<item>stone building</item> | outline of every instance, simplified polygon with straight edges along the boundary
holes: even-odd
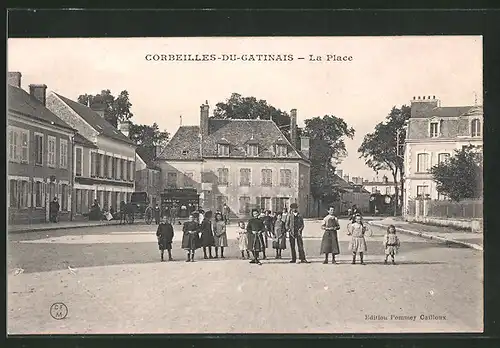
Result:
[[[30,85],[30,94],[21,88],[21,72],[8,72],[8,93],[7,142],[8,161],[7,170],[7,181],[8,222],[12,224],[28,224],[41,223],[49,221],[49,203],[54,197],[58,198],[60,205],[59,220],[64,221],[71,220],[71,201],[73,150],[73,140],[76,133],[75,129],[59,118],[46,107],[46,84]]]
[[[458,150],[465,146],[472,145],[482,151],[482,143],[483,109],[482,105],[464,106],[451,106],[443,107],[435,96],[413,98],[411,105],[411,116],[408,123],[404,159],[405,171],[403,199],[404,207],[404,212],[406,212],[409,200],[414,199],[418,196],[423,196],[438,200],[447,198],[437,192],[436,185],[429,171],[433,166],[447,159],[454,154],[454,150]]]
[[[96,198],[101,207],[108,209],[112,207],[115,211],[119,208],[120,200],[129,201],[132,193],[135,189],[135,145],[128,137],[128,123],[121,125],[120,131],[104,119],[104,106],[96,104],[89,107],[51,91],[47,97],[47,107],[60,118],[77,130],[80,136],[80,142],[75,147],[74,151],[75,161],[74,193],[75,198],[73,202],[75,211],[82,215],[86,212]]]
[[[161,185],[160,168],[156,165],[154,156],[148,151],[138,148],[136,154],[136,165],[135,188],[135,192],[146,192],[148,196],[149,204],[154,207],[157,204],[161,204],[161,199],[160,195],[162,191]]]
[[[280,210],[296,202],[304,215],[308,215],[310,208],[310,178],[309,139],[304,137],[298,140],[296,128],[297,118],[296,110],[291,110],[291,140],[289,141],[273,121],[261,119],[234,119],[228,120],[209,118],[209,105],[205,104],[201,106],[199,126],[181,126],[158,157],[158,164],[161,170],[163,188],[196,188],[200,195],[201,205],[204,209],[222,209],[223,203],[227,204],[235,216],[247,216],[253,207],[269,209],[273,211]],[[300,143],[300,149],[294,145]]]

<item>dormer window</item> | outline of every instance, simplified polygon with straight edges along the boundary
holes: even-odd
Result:
[[[474,137],[480,137],[481,135],[481,122],[480,120],[476,118],[471,121],[471,136]]]
[[[218,155],[221,156],[229,156],[229,144],[223,144],[219,143],[218,146]]]
[[[439,127],[440,125],[438,121],[432,121],[430,124],[430,128],[429,130],[431,139],[439,136],[440,131]]]
[[[286,157],[288,153],[288,150],[286,145],[282,144],[277,144],[276,147],[276,155],[280,157]]]
[[[248,144],[247,147],[247,155],[250,156],[258,156],[258,151],[259,149],[257,144]]]

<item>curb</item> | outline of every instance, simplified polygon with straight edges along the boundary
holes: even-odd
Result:
[[[28,227],[24,230],[20,230],[8,231],[9,234],[14,234],[25,233],[43,231],[49,231],[65,229],[87,228],[98,227],[102,227],[115,225],[119,225],[119,223],[108,223],[104,224],[97,224],[87,225],[65,226],[49,226],[37,228]]]
[[[476,250],[483,251],[483,247],[477,244],[470,243],[446,238],[432,235],[427,233],[419,232],[414,231],[400,228],[397,228],[397,231],[401,231],[401,232],[420,237],[433,240],[437,240],[443,242],[456,244],[468,247]],[[371,225],[383,228],[387,228],[389,226],[387,225],[376,223],[370,223]]]

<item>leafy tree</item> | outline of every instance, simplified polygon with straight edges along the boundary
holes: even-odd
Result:
[[[155,122],[152,126],[146,125],[133,124],[131,121],[129,131],[129,137],[134,141],[137,146],[137,151],[143,155],[145,155],[149,158],[145,158],[145,160],[152,160],[155,155],[155,149],[157,145],[165,146],[168,141],[170,134],[166,131],[160,131],[159,126]]]
[[[437,185],[437,191],[455,201],[459,201],[464,199],[477,198],[482,197],[482,175],[483,171],[482,158],[482,154],[475,151],[473,146],[467,146],[459,150],[455,150],[455,155],[446,161],[438,164],[431,168],[430,172],[433,176],[433,178]]]
[[[119,122],[127,121],[134,116],[130,110],[132,104],[130,103],[128,91],[124,90],[116,97],[114,97],[109,89],[105,90],[102,90],[101,93],[94,95],[88,94],[80,95],[78,98],[78,102],[90,107],[94,104],[104,104],[105,108],[105,119],[116,128]]]
[[[305,120],[305,128],[302,132],[311,139],[310,149],[311,157],[311,194],[316,198],[321,200],[326,203],[330,203],[337,200],[339,195],[336,185],[334,163],[338,163],[343,158],[347,155],[344,139],[347,137],[352,139],[355,132],[353,128],[348,126],[346,122],[341,118],[334,116],[326,115],[323,117],[317,117]]]
[[[384,170],[390,171],[393,177],[395,188],[395,204],[397,204],[399,197],[398,177],[401,179],[404,174],[404,163],[402,149],[406,136],[406,130],[405,126],[406,122],[411,116],[411,108],[405,105],[400,108],[393,107],[391,111],[386,118],[386,120],[376,125],[374,132],[366,135],[358,151],[360,154],[360,158],[364,158],[367,165],[375,171]],[[400,179],[401,189],[403,193],[403,180]],[[397,209],[395,209],[395,214],[397,213]]]

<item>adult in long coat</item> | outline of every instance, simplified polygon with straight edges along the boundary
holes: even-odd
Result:
[[[335,212],[334,207],[330,207],[328,215],[324,218],[321,226],[325,231],[322,239],[320,253],[325,255],[325,259],[323,263],[326,264],[328,263],[328,255],[332,253],[332,264],[336,263],[335,259],[335,255],[340,254],[337,232],[340,228],[340,226],[337,218],[334,214]]]
[[[164,250],[167,250],[168,254],[168,260],[173,261],[171,254],[172,245],[172,241],[174,236],[174,230],[172,225],[168,221],[167,217],[165,215],[162,220],[157,229],[156,236],[157,236],[160,253],[162,263],[164,260]]]
[[[184,223],[183,228],[182,248],[187,251],[187,258],[186,262],[194,262],[194,258],[195,250],[199,248],[199,227],[200,227],[193,214],[191,214],[186,222]]]
[[[266,248],[268,248],[268,237],[272,237],[273,223],[272,218],[270,214],[271,212],[267,210],[266,209],[263,216],[261,215],[260,217],[263,223],[265,228],[265,232],[260,235],[262,243],[263,248],[262,246],[263,257],[264,261],[267,257],[266,256]]]
[[[246,227],[248,236],[248,244],[249,250],[251,250],[253,254],[253,259],[249,263],[261,264],[258,258],[259,256],[259,252],[264,249],[262,237],[259,235],[265,233],[265,227],[262,221],[259,217],[259,211],[255,208],[252,212],[252,218],[248,222]]]
[[[218,250],[220,247],[221,253],[221,258],[225,258],[224,255],[224,248],[228,246],[228,242],[226,230],[226,224],[223,217],[222,213],[218,212],[215,216],[215,221],[213,225],[214,240],[215,250],[215,258],[218,258]]]
[[[51,223],[52,222],[57,223],[58,221],[58,216],[60,208],[60,206],[57,197],[54,197],[53,201],[49,203],[49,211],[50,215],[49,215]]]
[[[204,213],[204,217],[200,225],[201,239],[201,246],[203,247],[204,257],[206,259],[210,258],[211,259],[213,258],[212,253],[212,247],[215,246],[212,225],[211,221],[212,215],[212,211],[208,211]],[[207,256],[207,248],[210,254]]]
[[[296,263],[297,259],[297,255],[295,245],[297,245],[300,263],[310,263],[306,258],[303,242],[303,237],[302,235],[304,227],[304,221],[302,217],[298,211],[298,206],[296,203],[292,203],[290,207],[292,211],[287,217],[285,224],[287,230],[289,234],[289,239],[292,259],[289,263]]]

